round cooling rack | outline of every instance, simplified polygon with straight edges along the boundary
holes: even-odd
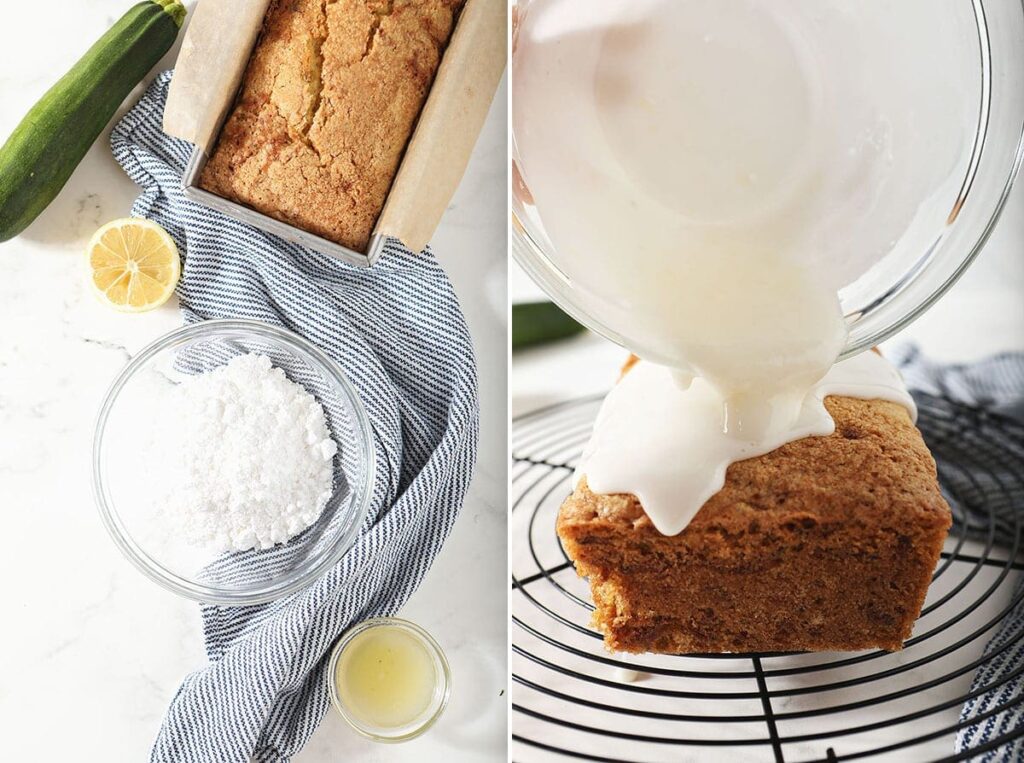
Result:
[[[1021,517],[1024,507],[1024,425],[940,398],[921,396],[919,425],[938,463],[941,485],[954,510],[954,523],[913,635],[901,652],[691,655],[619,655],[606,652],[600,635],[588,625],[592,606],[586,581],[578,578],[553,529],[558,508],[570,491],[573,469],[589,434],[601,397],[580,399],[539,410],[514,420],[511,481],[512,656],[513,761],[528,763],[571,759],[636,763],[671,761],[958,761],[1024,737],[1024,727],[996,729],[986,743],[958,756],[955,743],[958,730],[1024,705],[1024,696],[1014,680],[1024,672],[1024,664],[986,684],[972,685],[975,672],[1021,642],[1024,626],[989,650],[985,648],[1003,620],[1024,599],[1024,587],[1018,585],[1024,568]],[[998,697],[967,722],[959,720],[963,703],[996,688]]]

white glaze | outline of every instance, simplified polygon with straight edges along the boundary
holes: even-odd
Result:
[[[621,683],[633,683],[638,681],[645,675],[639,671],[621,667],[617,667],[614,672],[614,676],[615,680]]]
[[[884,289],[883,261],[916,224],[934,230],[944,225],[975,119],[967,74],[955,65],[968,45],[941,24],[894,46],[892,15],[926,24],[931,10],[926,0],[852,10],[844,0],[753,2],[749,0],[634,0],[532,0],[521,12],[513,62],[513,121],[521,171],[552,244],[551,261],[572,283],[577,306],[618,335],[636,354],[712,384],[724,400],[726,429],[744,438],[759,439],[783,418],[795,418],[807,390],[830,369],[847,341],[838,293],[870,271]]]
[[[762,435],[752,440],[726,434],[721,427],[721,398],[707,382],[697,377],[685,391],[678,386],[671,370],[648,362],[639,362],[608,395],[598,415],[592,435],[576,471],[576,481],[585,476],[590,490],[600,494],[624,493],[635,495],[659,532],[671,536],[683,531],[704,503],[722,488],[729,464],[769,452],[790,441],[809,436],[825,436],[834,432],[834,422],[822,403],[828,395],[887,400],[905,406],[915,419],[917,410],[897,370],[875,352],[865,352],[837,364],[801,399],[795,419],[790,419],[787,411],[775,415]]]

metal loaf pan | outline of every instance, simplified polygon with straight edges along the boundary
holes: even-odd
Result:
[[[359,252],[197,187],[200,176],[242,86],[245,68],[257,43],[270,0],[211,0],[198,3],[186,31],[164,113],[164,131],[193,144],[194,148],[182,179],[183,194],[190,200],[289,241],[364,268],[378,261],[390,236],[416,252],[426,248],[461,179],[505,66],[507,5],[503,0],[466,0],[402,158],[365,252]]]
[[[202,149],[195,146],[182,178],[182,186],[185,197],[192,201],[220,212],[231,218],[324,254],[335,257],[355,266],[369,267],[379,259],[386,242],[386,236],[376,233],[372,234],[366,252],[362,253],[269,216],[200,188],[197,183],[208,158]]]

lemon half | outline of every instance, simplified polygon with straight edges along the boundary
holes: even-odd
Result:
[[[160,306],[170,298],[180,277],[181,261],[176,245],[166,230],[157,224],[143,218],[123,218],[109,222],[97,230],[88,244],[87,253],[91,283],[100,299],[115,309],[124,312],[144,312]]]

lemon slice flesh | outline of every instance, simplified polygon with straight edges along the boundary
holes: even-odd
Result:
[[[109,222],[97,230],[88,244],[87,252],[91,284],[101,300],[117,310],[124,312],[144,312],[155,308],[166,302],[174,291],[180,276],[181,261],[176,245],[168,233],[156,223],[140,218],[124,218]]]

